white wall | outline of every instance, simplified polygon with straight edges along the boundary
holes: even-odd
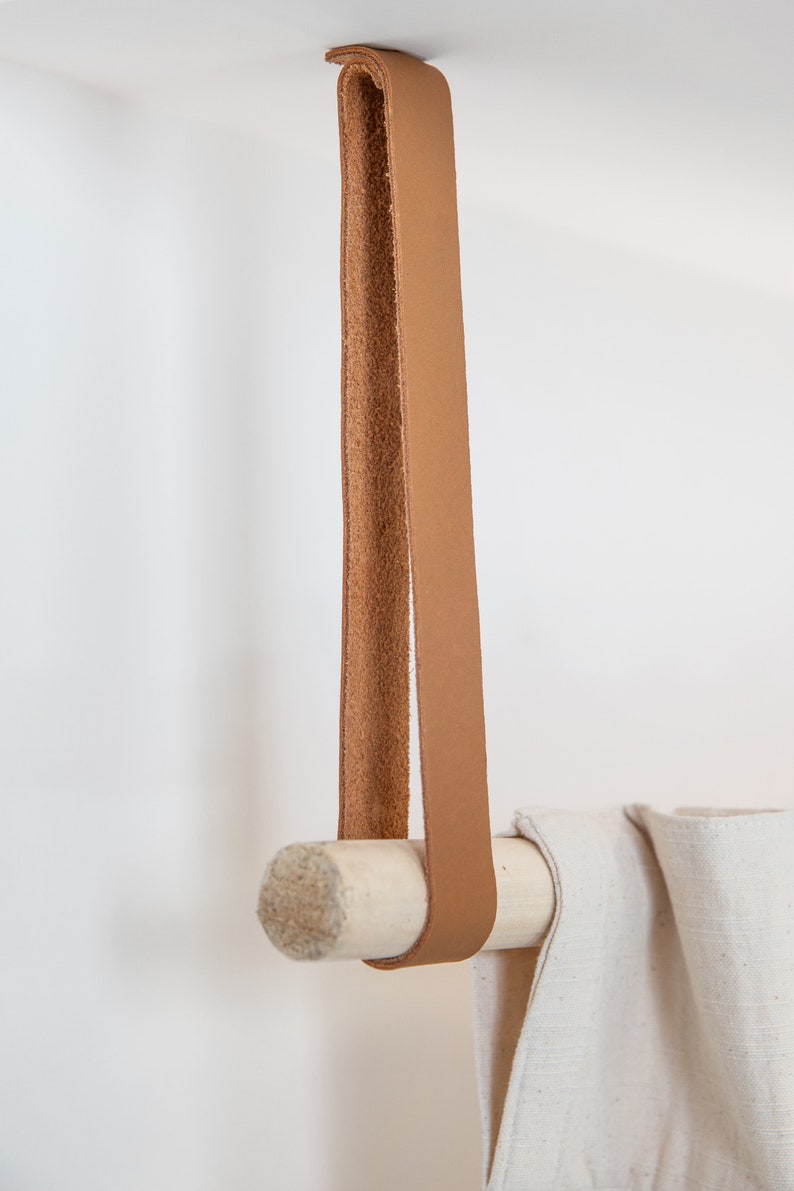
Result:
[[[2,326],[0,784],[4,812],[0,846],[1,985],[0,1184],[9,1191],[270,1188],[310,1191],[477,1187],[479,1155],[465,967],[383,974],[355,965],[317,969],[292,965],[271,951],[252,914],[261,867],[279,845],[334,834],[341,528],[338,465],[337,163],[191,124],[8,64],[0,72],[0,322]],[[589,807],[623,801],[750,806],[791,804],[794,697],[791,300],[478,204],[474,163],[461,153],[459,178],[473,469],[493,827],[503,830],[517,804]]]
[[[647,799],[665,808],[685,804],[759,807],[789,803],[794,792],[794,541],[792,531],[794,430],[792,300],[513,220],[490,221],[487,212],[464,210],[462,226],[476,517],[488,719],[492,807],[500,824],[516,800],[576,807]]]

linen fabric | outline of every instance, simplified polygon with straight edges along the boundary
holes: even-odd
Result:
[[[515,830],[539,846],[552,871],[557,903],[551,928],[540,950],[480,954],[473,963],[475,1038],[488,1191],[794,1191],[794,811],[679,811],[669,814],[636,805],[593,813],[522,809],[515,817]]]

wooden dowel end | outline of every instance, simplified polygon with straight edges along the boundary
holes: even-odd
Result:
[[[424,845],[422,841],[368,840],[297,844],[282,849],[269,864],[260,889],[258,916],[272,943],[288,957],[299,960],[342,959],[380,959],[402,954],[420,935],[427,911],[427,891],[423,867]],[[554,894],[550,871],[537,848],[523,838],[495,838],[492,842],[498,901],[496,922],[484,949],[493,950],[537,945],[547,930],[554,912]]]

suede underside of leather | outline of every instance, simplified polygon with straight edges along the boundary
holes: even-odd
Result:
[[[406,838],[409,795],[409,562],[401,414],[391,195],[383,93],[365,69],[351,64],[341,78],[341,109],[344,122],[344,178],[343,401],[342,430],[346,596],[343,630],[343,700],[348,710],[341,727],[340,780],[345,793],[340,815],[340,835],[349,838]]]

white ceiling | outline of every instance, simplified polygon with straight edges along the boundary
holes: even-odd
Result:
[[[794,7],[789,0],[646,0],[539,0],[462,3],[451,0],[406,0],[398,5],[379,0],[133,0],[5,0],[0,3],[0,54],[5,59],[59,74],[119,95],[317,155],[336,156],[333,69],[322,62],[326,47],[353,42],[400,48],[435,62],[449,78],[455,111],[461,202],[478,202],[781,293],[794,295],[794,70]]]

